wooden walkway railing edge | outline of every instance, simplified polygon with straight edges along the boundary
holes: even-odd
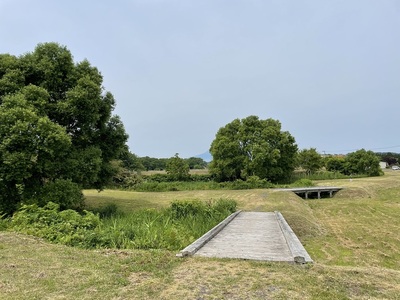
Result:
[[[294,262],[299,263],[313,263],[313,261],[306,250],[305,249],[298,238],[279,211],[274,211],[275,215],[277,219],[287,243],[288,247],[292,254],[294,259]]]
[[[194,242],[182,250],[175,256],[180,257],[192,256],[209,241],[213,238],[224,228],[242,211],[240,210],[234,213],[233,213],[224,220],[218,224],[198,239]]]

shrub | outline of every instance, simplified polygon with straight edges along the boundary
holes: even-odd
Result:
[[[84,211],[82,215],[73,210],[68,210],[60,211],[60,205],[49,201],[44,207],[40,207],[36,204],[24,205],[15,213],[11,220],[11,226],[14,230],[44,238],[50,241],[72,246],[88,247],[88,242],[92,243],[93,237],[96,228],[100,225],[100,221],[99,217],[88,211]]]
[[[109,203],[104,206],[99,208],[93,209],[93,213],[97,214],[101,217],[99,218],[109,218],[112,216],[116,215],[118,211],[118,208],[116,204],[114,203]]]
[[[294,187],[311,187],[316,185],[312,182],[312,180],[305,178],[301,179],[300,179],[296,181],[291,185]]]
[[[208,182],[213,181],[213,176],[209,174],[191,174],[190,180],[194,182]]]
[[[9,220],[10,219],[6,218],[6,214],[0,214],[0,231],[3,231],[7,229],[9,225]]]
[[[205,205],[203,202],[199,201],[185,201],[179,200],[181,201],[176,201],[172,202],[170,206],[170,210],[172,215],[175,219],[179,219],[190,215],[192,216],[200,213],[205,211]]]
[[[57,203],[60,207],[61,210],[68,209],[83,209],[84,205],[84,197],[78,184],[75,183],[70,180],[60,179],[56,179],[55,181],[46,183],[40,191],[31,201],[38,204],[39,206],[43,206],[50,202]]]
[[[145,181],[146,182],[158,182],[156,183],[165,182],[169,182],[174,181],[172,177],[168,174],[158,173],[150,175],[144,175],[143,178]]]
[[[121,186],[121,187],[126,189],[130,189],[134,188],[143,182],[143,178],[139,174],[131,172],[124,177],[123,176],[122,182],[118,185]]]

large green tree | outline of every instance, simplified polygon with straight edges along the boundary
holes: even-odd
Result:
[[[306,172],[306,173],[311,174],[317,171],[323,167],[323,159],[321,155],[317,152],[315,148],[312,148],[308,149],[302,149],[298,154],[298,158],[297,156],[299,166],[303,168]]]
[[[239,179],[244,180],[251,176],[257,176],[262,179],[266,179],[272,182],[277,182],[287,179],[291,174],[295,166],[295,156],[298,149],[294,138],[289,132],[281,130],[281,124],[278,120],[270,119],[263,120],[254,115],[243,119],[236,119],[219,129],[214,140],[211,145],[210,149],[213,159],[209,166],[211,174],[219,181],[229,181]]]
[[[344,157],[340,156],[332,156],[327,158],[326,159],[326,169],[329,171],[333,172],[337,172],[345,174],[346,172],[346,162]]]
[[[381,161],[385,162],[390,166],[398,164],[400,159],[400,153],[384,152],[379,152],[375,154],[380,158]]]
[[[165,158],[155,158],[147,156],[145,157],[140,157],[139,160],[140,162],[143,166],[146,171],[159,170],[165,170],[167,161],[169,159]]]
[[[363,149],[361,149],[354,152],[347,154],[345,160],[346,169],[345,172],[350,175],[353,174],[362,174],[370,176],[377,176],[382,175],[383,171],[381,169],[379,164],[380,160],[378,156],[372,151]]]
[[[166,165],[166,171],[169,176],[174,180],[179,181],[183,181],[188,180],[190,176],[189,171],[189,165],[184,159],[180,158],[178,153],[176,153],[175,156],[168,159]]]
[[[188,163],[190,169],[203,169],[207,167],[207,162],[202,159],[203,158],[195,157],[191,157],[184,160]]]
[[[70,52],[67,48],[56,43],[38,44],[33,52],[18,57],[8,54],[0,54],[0,211],[12,212],[20,201],[27,201],[43,194],[45,185],[57,182],[56,186],[75,185],[71,190],[75,190],[76,185],[80,187],[94,187],[100,189],[110,180],[115,170],[110,162],[117,157],[124,148],[127,138],[123,125],[118,116],[111,115],[116,104],[113,95],[105,90],[102,85],[103,79],[101,73],[86,60],[75,63]]]

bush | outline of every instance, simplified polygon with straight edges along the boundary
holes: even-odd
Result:
[[[158,173],[150,175],[144,175],[143,178],[145,182],[158,182],[156,183],[165,182],[170,182],[174,181],[172,177],[168,174]]]
[[[55,181],[46,183],[40,191],[30,202],[36,203],[40,206],[43,206],[50,202],[57,203],[60,207],[61,210],[70,209],[83,209],[84,205],[84,197],[78,184],[75,183],[70,180],[60,179],[56,179]]]
[[[60,205],[49,201],[44,207],[40,207],[36,204],[24,205],[15,213],[11,220],[11,226],[14,230],[44,238],[52,242],[73,246],[88,247],[92,241],[95,230],[100,224],[100,218],[91,212],[84,211],[82,215],[73,210],[68,210],[60,211]]]
[[[316,185],[312,182],[312,180],[304,178],[302,179],[300,179],[296,181],[291,185],[294,187],[311,187]]]
[[[1,177],[0,180],[0,215],[4,213],[8,216],[11,216],[13,212],[17,209],[18,205],[21,200],[22,193],[20,187],[22,186],[18,185],[17,185],[15,189],[10,189],[4,184],[3,183]]]
[[[114,203],[109,203],[104,206],[93,210],[93,213],[97,214],[101,217],[99,218],[109,218],[117,214],[118,210],[118,208],[116,204]]]
[[[208,182],[213,181],[213,176],[209,174],[191,174],[190,180],[194,182]]]
[[[139,174],[130,172],[130,173],[123,177],[122,182],[119,184],[116,185],[121,187],[126,189],[130,189],[134,188],[143,182],[143,178]]]
[[[3,231],[7,229],[9,225],[9,220],[10,219],[6,218],[6,214],[1,215],[0,213],[0,231]]]
[[[182,201],[175,201],[171,203],[170,208],[171,213],[174,219],[178,219],[189,216],[193,216],[200,213],[200,212],[204,213],[206,207],[204,203],[200,201],[184,201],[180,200]]]

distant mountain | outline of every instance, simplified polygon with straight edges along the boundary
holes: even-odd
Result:
[[[210,162],[212,160],[212,156],[210,152],[206,151],[208,152],[205,152],[201,154],[196,155],[195,157],[201,158],[202,159],[207,162]]]

